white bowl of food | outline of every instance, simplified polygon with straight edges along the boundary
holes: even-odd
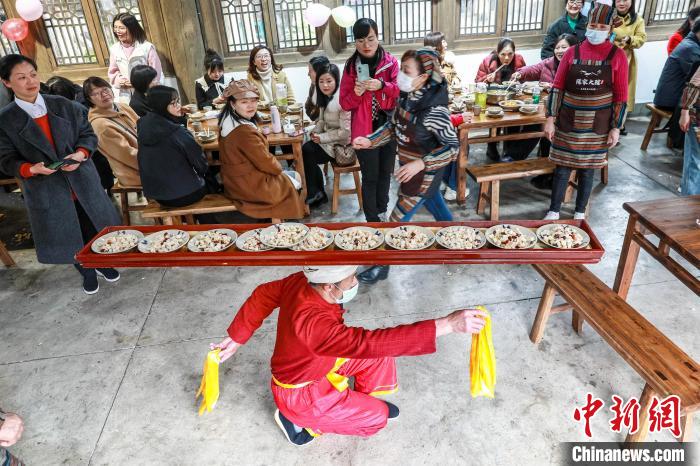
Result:
[[[548,224],[539,227],[536,233],[538,238],[545,244],[551,247],[561,249],[581,249],[587,247],[590,243],[590,236],[583,230],[575,226],[566,224]]]
[[[435,242],[435,234],[429,229],[421,226],[409,225],[402,225],[389,230],[385,235],[385,242],[394,249],[405,250],[420,250],[428,248]]]
[[[113,254],[124,253],[132,250],[137,247],[139,241],[144,237],[143,233],[137,230],[132,230],[119,230],[108,233],[96,239],[91,245],[91,249],[94,253],[101,254]]]
[[[274,224],[262,230],[260,234],[260,240],[266,245],[275,248],[289,248],[303,242],[309,231],[309,227],[301,223],[295,222]]]
[[[378,229],[366,226],[353,226],[345,229],[335,234],[334,242],[338,248],[349,251],[363,251],[376,249],[384,243],[384,234]]]
[[[482,230],[466,226],[455,225],[443,228],[436,233],[436,240],[439,245],[447,249],[456,250],[470,250],[482,248],[486,243],[486,239]]]
[[[501,224],[490,227],[486,232],[486,238],[488,242],[497,247],[503,249],[529,249],[535,246],[537,242],[537,238],[536,234],[527,228],[519,225],[507,224]]]
[[[233,245],[237,239],[237,235],[235,231],[228,229],[212,229],[214,230],[204,231],[197,234],[187,243],[188,249],[192,252],[220,252],[227,249]]]

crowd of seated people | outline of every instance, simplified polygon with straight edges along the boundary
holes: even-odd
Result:
[[[87,78],[81,85],[56,75],[40,86],[42,94],[60,96],[79,104],[96,140],[88,155],[108,195],[115,178],[121,186],[141,186],[146,197],[165,206],[186,206],[197,202],[210,193],[223,192],[238,208],[241,220],[299,219],[304,216],[304,203],[314,210],[328,201],[321,165],[359,162],[362,179],[363,210],[367,221],[386,221],[389,216],[389,185],[393,175],[404,184],[426,178],[425,168],[395,170],[397,155],[408,168],[421,166],[407,163],[399,138],[417,138],[415,144],[428,144],[429,136],[423,133],[371,139],[394,124],[397,111],[425,119],[419,104],[439,87],[468,86],[442,32],[434,31],[425,36],[423,49],[410,51],[417,57],[431,57],[431,78],[407,74],[397,59],[381,45],[377,24],[370,18],[361,18],[353,25],[354,49],[342,70],[321,53],[308,60],[309,91],[303,109],[314,126],[302,146],[305,180],[290,166],[282,166],[269,148],[258,117],[259,104],[266,107],[285,95],[287,106],[297,101],[290,80],[270,48],[262,44],[250,50],[246,79],[225,81],[225,61],[216,50],[205,49],[203,73],[193,84],[196,109],[217,112],[221,171],[213,170],[184,115],[191,110],[181,104],[178,90],[163,85],[163,73],[156,49],[135,17],[123,12],[113,19],[114,44],[110,49],[108,76]],[[481,62],[472,82],[496,86],[504,83],[536,81],[551,94],[546,109],[552,126],[562,131],[549,132],[545,138],[497,143],[487,144],[487,156],[498,163],[526,159],[539,145],[538,157],[549,157],[570,170],[577,164],[563,162],[573,155],[563,155],[575,142],[556,138],[569,127],[570,112],[565,101],[577,92],[592,92],[606,102],[607,127],[595,117],[590,123],[594,135],[607,140],[597,151],[607,156],[607,142],[617,142],[617,134],[625,135],[625,114],[634,109],[637,66],[635,51],[646,42],[645,23],[633,0],[617,0],[611,6],[566,0],[562,16],[548,26],[541,48],[541,62],[527,65],[513,38],[501,37]],[[700,63],[700,7],[695,7],[668,41],[668,56],[653,101],[658,108],[673,113],[669,133],[677,148],[686,143],[686,159],[697,158],[697,140],[688,146],[689,128],[693,128],[697,78],[693,78]],[[580,67],[584,56],[591,56],[602,73],[614,70],[611,88],[574,90],[568,76]],[[442,191],[441,200],[453,201],[456,197],[456,155],[452,153],[436,173],[445,186],[429,189]],[[0,101],[6,108],[16,95],[9,81],[3,83]],[[471,113],[450,115],[450,130],[471,119]],[[552,190],[553,176],[533,178],[536,187]],[[449,137],[438,131],[432,144],[451,144]],[[687,163],[687,186],[694,184],[693,163]],[[505,128],[505,133],[529,132],[533,126]],[[549,215],[558,214],[555,188]],[[578,217],[588,196],[585,188],[576,212]],[[17,176],[8,164],[2,176]],[[307,186],[306,198],[300,198],[301,181]],[[412,205],[421,204],[414,196],[406,195]],[[558,153],[551,155],[553,137]],[[410,210],[406,200],[401,208]],[[438,83],[436,72],[444,79]],[[443,211],[435,216],[448,217]]]

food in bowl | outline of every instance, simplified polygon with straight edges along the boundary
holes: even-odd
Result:
[[[517,111],[524,103],[523,101],[519,100],[505,100],[500,102],[499,101],[499,105],[503,110],[508,111]]]
[[[189,114],[189,118],[192,120],[200,120],[204,118],[205,114],[202,112],[198,112],[200,111],[192,113]]]
[[[528,249],[532,247],[536,244],[537,238],[535,234],[524,228],[516,225],[503,224],[490,227],[486,233],[487,240],[493,245],[503,249]]]
[[[539,106],[538,104],[525,104],[521,106],[520,107],[520,112],[526,114],[533,114],[538,112]]]

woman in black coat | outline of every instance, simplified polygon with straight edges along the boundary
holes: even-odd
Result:
[[[169,207],[183,207],[196,202],[203,198],[208,191],[204,179],[208,166],[205,154],[192,135],[183,125],[186,121],[181,115],[182,109],[177,91],[171,87],[158,85],[149,89],[147,103],[152,110],[139,120],[137,124],[139,150],[137,156],[142,184],[145,196]]]
[[[83,277],[83,289],[89,295],[98,291],[97,274],[115,282],[120,276],[115,269],[84,269],[75,262],[74,256],[97,232],[107,226],[120,224],[120,218],[102,186],[93,162],[90,157],[97,145],[97,139],[81,106],[62,97],[39,94],[40,86],[35,61],[21,55],[11,54],[0,58],[0,79],[14,94],[15,100],[0,111],[0,172],[20,179],[39,262],[53,264],[74,264]]]
[[[144,116],[151,110],[148,105],[146,95],[149,88],[158,84],[158,75],[156,70],[150,66],[146,65],[137,65],[132,70],[130,76],[130,81],[134,91],[130,100],[129,105],[136,113],[140,117]]]

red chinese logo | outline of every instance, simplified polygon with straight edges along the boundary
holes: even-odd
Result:
[[[644,414],[649,420],[649,432],[660,432],[665,429],[670,431],[676,438],[681,436],[680,417],[680,400],[678,396],[671,395],[661,400],[657,397],[653,397],[650,405],[646,413],[640,413],[641,407],[638,399],[633,397],[625,403],[621,397],[613,394],[612,399],[613,403],[609,410],[614,414],[609,423],[612,432],[621,432],[623,428],[628,429],[630,434],[636,433],[640,427],[640,414]],[[573,414],[574,420],[584,423],[584,432],[587,437],[592,438],[590,421],[600,410],[604,405],[604,401],[587,392],[585,405],[581,407],[576,407]]]

